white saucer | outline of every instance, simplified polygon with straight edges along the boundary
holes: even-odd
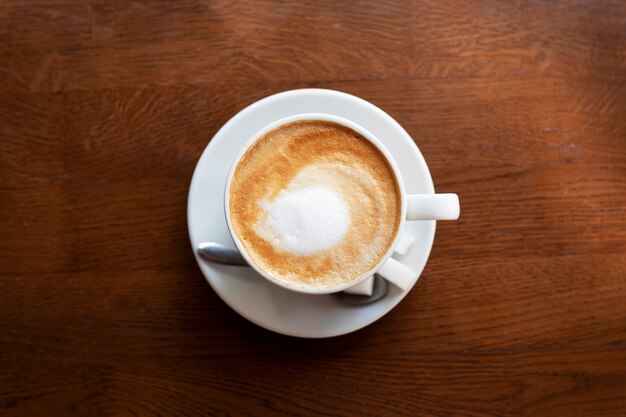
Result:
[[[356,122],[380,139],[393,156],[400,170],[408,193],[434,193],[434,188],[428,168],[420,152],[409,135],[393,118],[371,103],[351,95],[331,90],[315,89],[301,89],[275,94],[248,106],[233,117],[217,132],[204,151],[195,169],[188,196],[188,225],[192,249],[202,272],[216,293],[234,310],[252,322],[272,331],[297,337],[318,338],[342,335],[362,328],[376,321],[397,305],[414,285],[426,264],[435,235],[435,221],[415,221],[406,223],[405,233],[414,238],[414,243],[405,255],[395,257],[414,271],[417,276],[407,292],[392,286],[386,298],[372,304],[357,307],[345,304],[330,295],[315,295],[299,294],[274,285],[249,268],[218,265],[200,259],[194,250],[202,241],[214,241],[235,247],[226,227],[223,204],[224,185],[231,163],[245,142],[260,129],[277,119],[301,113],[324,113],[336,115]]]

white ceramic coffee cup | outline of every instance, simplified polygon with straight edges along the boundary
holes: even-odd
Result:
[[[405,221],[424,220],[457,220],[460,212],[459,200],[457,194],[406,194],[403,181],[398,167],[391,154],[374,135],[359,125],[346,119],[332,115],[316,113],[308,113],[286,117],[268,125],[256,133],[244,146],[234,160],[227,178],[224,194],[224,201],[225,213],[229,232],[236,246],[248,264],[262,276],[272,282],[282,287],[299,292],[313,294],[326,294],[338,292],[360,283],[376,273],[404,290],[415,277],[415,272],[391,257],[403,233]],[[356,279],[346,283],[329,287],[306,287],[284,282],[274,277],[269,273],[257,265],[247,252],[234,230],[230,214],[230,190],[233,176],[240,161],[250,147],[268,132],[286,124],[306,120],[319,120],[337,123],[347,127],[357,132],[377,147],[387,160],[397,180],[401,194],[401,220],[392,243],[378,263]]]

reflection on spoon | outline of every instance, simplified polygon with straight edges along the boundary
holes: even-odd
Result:
[[[213,262],[221,264],[243,266],[249,266],[239,251],[218,243],[212,242],[203,242],[198,245],[197,253],[204,259]]]

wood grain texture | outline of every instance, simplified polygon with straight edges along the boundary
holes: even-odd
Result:
[[[626,4],[622,1],[491,1],[309,2],[197,1],[161,2],[41,1],[29,0],[0,3],[0,415],[5,416],[284,416],[626,416]],[[374,325],[353,334],[326,340],[301,340],[273,334],[251,324],[232,312],[206,284],[189,250],[185,219],[187,188],[196,162],[211,136],[239,109],[274,92],[303,87],[332,88],[361,96],[386,110],[406,128],[426,157],[438,191],[459,193],[463,208],[460,222],[439,224],[431,258],[417,286],[398,307]]]

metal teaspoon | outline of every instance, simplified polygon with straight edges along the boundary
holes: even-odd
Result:
[[[215,242],[203,242],[198,245],[197,252],[203,259],[213,262],[222,264],[247,267],[249,266],[243,257],[237,250]],[[331,295],[344,302],[355,305],[364,305],[372,303],[384,297],[387,293],[389,288],[387,282],[382,278],[376,274],[374,280],[373,290],[371,295],[366,295],[350,294],[342,291]]]

